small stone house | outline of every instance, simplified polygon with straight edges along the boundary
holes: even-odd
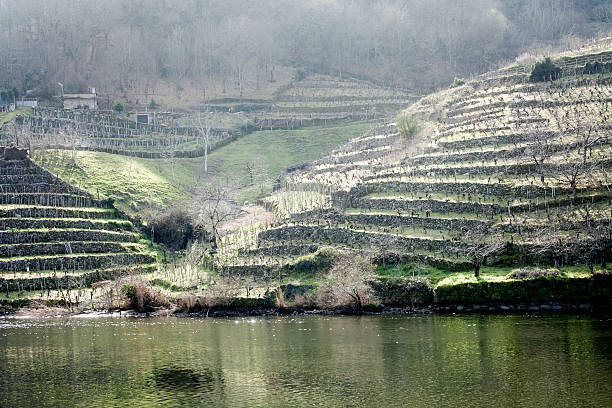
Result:
[[[66,94],[63,95],[63,105],[64,109],[98,109],[97,99],[97,95],[94,88],[90,88],[90,93]]]

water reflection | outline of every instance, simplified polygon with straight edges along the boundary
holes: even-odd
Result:
[[[606,318],[590,316],[549,315],[545,316],[473,316],[333,317],[234,319],[176,319],[0,320],[0,406],[204,406],[458,406],[612,406],[612,385],[606,380],[612,373],[612,326]]]

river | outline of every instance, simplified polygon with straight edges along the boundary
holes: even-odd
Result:
[[[0,407],[126,406],[318,407],[492,407],[496,406],[537,407],[612,407],[612,321],[609,316],[558,314],[537,315],[439,315],[403,316],[240,318],[236,319],[132,318],[0,319]]]

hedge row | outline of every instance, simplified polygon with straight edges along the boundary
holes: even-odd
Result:
[[[492,304],[530,302],[549,302],[554,301],[575,303],[584,302],[609,303],[612,299],[612,274],[606,273],[599,273],[587,278],[542,278],[526,280],[508,280],[497,282],[491,282],[482,280],[475,283],[466,283],[450,285],[438,285],[434,291],[434,303],[442,305],[449,304]]]

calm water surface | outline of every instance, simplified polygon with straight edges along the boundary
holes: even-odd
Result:
[[[0,319],[0,406],[11,407],[88,406],[177,406],[278,407],[337,406],[396,407],[405,406],[494,407],[498,406],[567,407],[612,407],[612,320],[602,316],[536,315],[524,316],[309,317],[222,319],[141,319],[109,318],[54,320],[28,320]]]

